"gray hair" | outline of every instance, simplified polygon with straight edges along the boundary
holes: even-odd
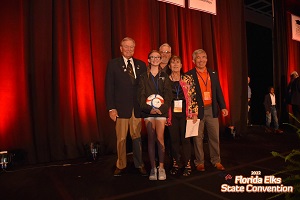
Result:
[[[128,41],[132,41],[134,44],[135,46],[135,40],[129,37],[125,37],[125,39],[124,37],[120,43],[120,46],[122,46],[123,42]]]
[[[159,51],[161,51],[161,48],[165,46],[170,48],[171,51],[171,46],[167,43],[162,44],[159,48]]]
[[[193,60],[195,60],[195,59],[197,55],[197,54],[204,53],[207,55],[205,51],[202,49],[198,49],[194,51],[192,55]]]

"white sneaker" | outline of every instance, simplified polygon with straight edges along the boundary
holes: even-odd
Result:
[[[159,168],[158,171],[158,175],[159,173],[158,178],[160,180],[166,180],[166,176],[165,169],[163,168]]]
[[[157,169],[156,168],[152,168],[150,173],[149,180],[157,180]]]

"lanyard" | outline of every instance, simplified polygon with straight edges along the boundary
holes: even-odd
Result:
[[[155,80],[157,81],[155,83],[154,77],[151,73],[152,80],[156,89],[158,95],[159,93],[159,87],[158,80],[160,79]]]
[[[175,81],[174,83],[174,87],[176,92],[176,96],[178,100],[179,93],[181,89],[179,81],[177,86],[175,83]],[[171,75],[172,81],[174,81],[173,76],[172,77],[172,73]],[[180,79],[181,81],[181,77],[180,75]]]
[[[176,93],[177,98],[178,100],[180,89],[181,91],[181,88],[179,82],[177,86],[174,82],[174,86]]]
[[[205,82],[204,80],[199,72],[196,70],[197,74],[199,75],[203,82],[206,88],[206,92],[207,90],[208,77],[209,75],[207,71],[207,75],[206,80]]]

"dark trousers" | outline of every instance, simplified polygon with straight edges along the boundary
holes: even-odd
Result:
[[[187,165],[190,160],[191,156],[191,145],[190,138],[185,138],[186,122],[186,118],[185,116],[181,117],[172,116],[172,125],[168,127],[170,135],[171,146],[172,148],[172,153],[173,159],[175,159],[178,163],[180,159],[180,144],[182,144],[182,148],[184,159],[184,165]]]
[[[299,121],[300,119],[300,105],[292,105],[293,116],[294,115]]]

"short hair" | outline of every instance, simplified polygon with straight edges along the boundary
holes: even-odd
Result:
[[[293,71],[290,75],[291,78],[294,79],[298,77],[299,76],[297,72],[295,71]]]
[[[161,48],[165,46],[170,48],[171,51],[171,46],[167,43],[162,44],[159,48],[159,51],[161,51]]]
[[[170,59],[168,63],[169,68],[170,66],[171,61],[174,61],[179,60],[182,65],[182,60],[180,56],[174,55],[170,58]],[[181,67],[180,72],[180,74],[184,74],[183,67]],[[172,71],[171,69],[170,71]]]
[[[135,40],[129,37],[125,37],[125,39],[124,37],[120,43],[120,46],[122,46],[123,42],[128,41],[132,41],[134,44],[135,46]]]
[[[207,53],[202,49],[198,49],[194,51],[192,55],[193,60],[195,60],[197,54],[204,53],[207,55]]]
[[[170,58],[169,63],[173,60],[175,61],[176,60],[180,60],[181,64],[182,62],[182,58],[181,60],[180,56],[178,56],[174,55]]]

